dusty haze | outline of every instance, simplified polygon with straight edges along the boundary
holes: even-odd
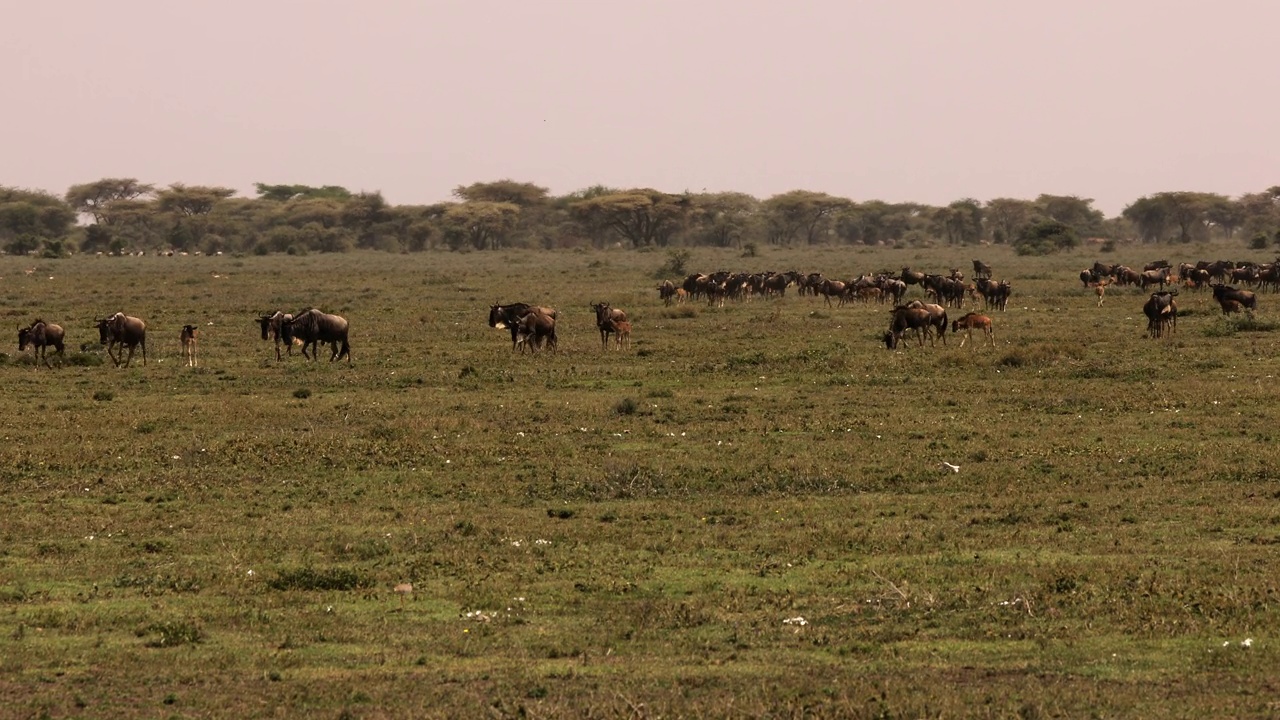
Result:
[[[6,2],[0,46],[4,92],[2,184],[62,191],[72,184],[126,175],[148,182],[223,185],[251,194],[253,182],[327,184],[380,191],[395,204],[446,200],[456,185],[507,178],[536,183],[559,195],[594,184],[678,191],[740,190],[762,198],[797,188],[854,198],[943,204],[959,198],[1033,197],[1040,193],[1082,195],[1111,216],[1143,194],[1186,189],[1237,195],[1280,183],[1275,49],[1280,3],[1180,1],[774,2],[730,0],[372,2],[83,0],[76,2]]]

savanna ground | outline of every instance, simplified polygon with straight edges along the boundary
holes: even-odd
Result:
[[[4,347],[0,489],[0,717],[840,716],[895,717],[1265,716],[1279,714],[1280,490],[1276,480],[1278,298],[1264,294],[1256,323],[1223,319],[1207,295],[1184,291],[1176,336],[1147,340],[1139,290],[1112,289],[1102,309],[1075,276],[1095,259],[1139,264],[1169,253],[1166,247],[1026,259],[997,248],[767,250],[753,259],[732,251],[694,250],[689,270],[815,270],[837,277],[906,265],[937,272],[981,257],[1015,288],[1007,313],[994,313],[998,346],[885,349],[878,339],[889,318],[883,306],[828,308],[816,298],[663,308],[653,287],[664,253],[617,251],[271,257],[0,259],[0,307],[13,324],[41,317],[68,327],[68,362],[50,372]],[[252,321],[259,312],[311,305],[351,319],[353,364],[277,360]],[[486,327],[487,305],[520,300],[559,307],[559,352],[513,355],[508,334]],[[103,363],[92,320],[120,309],[149,321],[149,363],[123,370]],[[629,310],[636,325],[631,350],[602,352],[588,303],[604,300]],[[202,367],[181,367],[177,333],[189,321],[202,327]],[[1171,261],[1264,256],[1234,247],[1180,246]]]

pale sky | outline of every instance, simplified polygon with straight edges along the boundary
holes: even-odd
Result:
[[[1177,189],[1236,195],[1280,184],[1280,2],[1149,0],[782,1],[748,0],[366,0],[0,0],[1,184],[53,191],[104,177],[229,186],[252,196],[253,182],[331,184],[383,193],[392,204],[446,201],[455,186],[505,178],[536,183],[560,195],[595,184],[669,191],[743,191],[762,198],[797,188],[852,198],[944,204],[959,198],[1034,197],[1041,193],[1081,195],[1111,216],[1142,195]]]

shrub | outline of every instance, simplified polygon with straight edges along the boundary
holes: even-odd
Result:
[[[195,624],[184,621],[168,621],[151,625],[146,631],[157,636],[146,643],[148,647],[162,648],[167,647],[174,647],[187,644],[194,644],[202,642],[204,638],[202,630]]]
[[[306,388],[300,388],[293,391],[293,396],[298,399],[306,399],[310,397],[311,393],[310,389]]]
[[[619,415],[632,415],[636,413],[638,409],[638,404],[633,398],[624,398],[617,403],[614,407],[614,412]]]
[[[114,396],[113,392],[109,390],[100,390],[94,392],[93,397],[94,401],[107,402],[113,400]]]

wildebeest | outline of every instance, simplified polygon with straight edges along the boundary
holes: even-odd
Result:
[[[1139,277],[1141,287],[1145,290],[1149,285],[1158,284],[1163,292],[1165,286],[1170,280],[1170,268],[1167,266],[1155,269],[1149,269],[1142,272]]]
[[[136,348],[141,345],[143,362],[146,366],[146,323],[139,318],[128,316],[120,311],[111,316],[98,321],[97,326],[100,333],[100,344],[107,346],[107,354],[118,368],[121,364],[120,356],[126,347],[129,351],[128,358],[124,360],[124,367],[129,367]],[[122,347],[118,354],[112,352],[117,344]]]
[[[1143,307],[1143,312],[1148,320],[1148,327],[1147,331],[1150,337],[1157,338],[1176,332],[1177,316],[1177,306],[1174,297],[1178,292],[1174,291],[1153,293]]]
[[[933,341],[932,331],[935,325],[929,311],[916,302],[906,306],[898,306],[891,310],[891,321],[889,329],[884,335],[883,339],[888,349],[895,349],[908,330],[913,331],[922,347],[925,335],[929,336],[931,345]]]
[[[1228,298],[1220,303],[1224,315],[1237,314],[1243,310],[1243,307],[1239,301]]]
[[[596,316],[596,323],[601,335],[603,349],[608,349],[608,336],[615,331],[613,324],[608,321],[625,322],[628,318],[624,310],[617,308],[613,308],[607,303],[592,303],[591,307]]]
[[[283,343],[286,349],[286,354],[292,355],[293,338],[285,335],[287,324],[293,319],[293,315],[277,310],[273,315],[261,315],[257,320],[261,327],[261,336],[264,341],[269,339],[274,341],[278,361],[282,359],[280,348]]]
[[[527,345],[533,353],[544,347],[554,350],[557,344],[557,340],[555,328],[556,320],[555,311],[547,308],[535,308],[529,308],[516,322],[514,328],[515,342],[522,352]]]
[[[47,323],[41,319],[36,319],[31,325],[25,328],[19,327],[18,332],[19,351],[25,351],[27,344],[33,345],[35,357],[42,361],[46,366],[51,367],[47,357],[47,347],[51,345],[55,348],[55,354],[64,359],[64,331],[62,327],[56,324]]]
[[[180,336],[180,340],[184,358],[185,358],[187,367],[198,367],[198,329],[193,325],[188,324],[183,326]]]
[[[1232,286],[1224,285],[1220,283],[1211,284],[1214,299],[1221,304],[1224,304],[1226,300],[1234,300],[1251,313],[1257,309],[1257,299],[1255,294],[1251,291],[1237,289]]]
[[[663,301],[665,305],[670,305],[675,297],[677,288],[671,280],[666,280],[656,287],[659,293],[659,298]]]
[[[554,321],[557,316],[557,311],[551,308],[543,307],[537,307],[524,303],[514,303],[510,304],[491,304],[488,322],[489,326],[498,329],[509,329],[511,334],[513,351],[520,345],[519,337],[520,320],[530,312],[535,310],[548,316]]]
[[[348,362],[351,362],[348,339],[348,321],[341,316],[324,313],[317,309],[311,308],[296,314],[291,320],[282,323],[282,335],[287,341],[296,336],[302,343],[302,355],[313,361],[317,359],[319,344],[328,343],[332,349],[331,362],[345,356]],[[312,348],[309,356],[307,350],[308,346]]]
[[[992,278],[992,268],[987,264],[979,260],[975,259],[971,262],[973,263],[974,277],[977,278]]]
[[[994,333],[991,319],[987,316],[971,312],[952,322],[952,331],[954,335],[961,329],[966,329],[965,337],[961,339],[960,347],[963,347],[967,340],[971,339],[972,329],[981,329],[994,347],[995,346]]]

